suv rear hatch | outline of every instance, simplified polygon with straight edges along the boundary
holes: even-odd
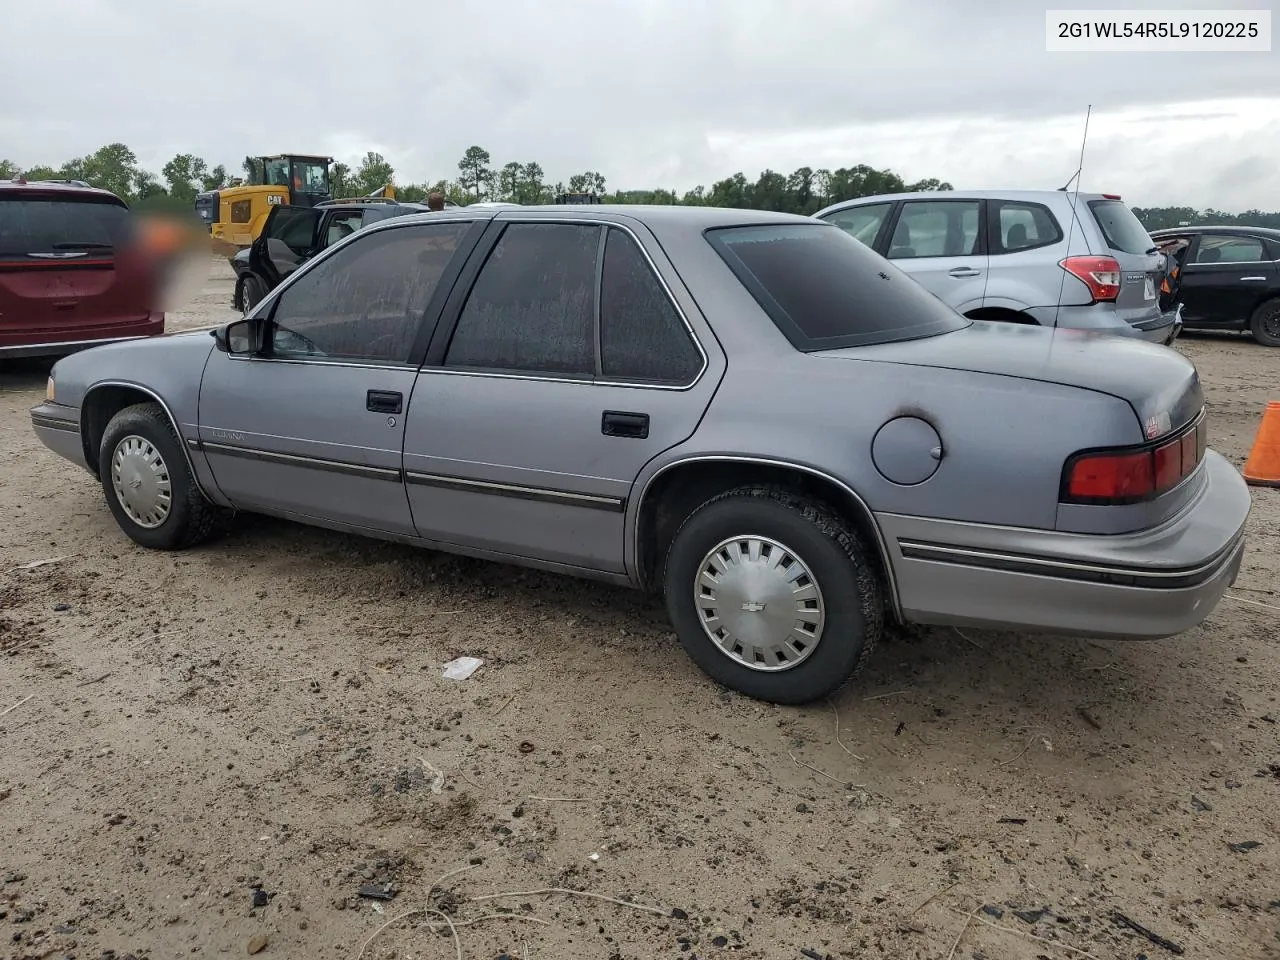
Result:
[[[1115,298],[1117,315],[1130,324],[1142,326],[1158,318],[1162,313],[1159,302],[1160,286],[1164,276],[1164,259],[1145,228],[1130,208],[1118,198],[1105,196],[1099,199],[1089,199],[1086,205],[1108,248],[1105,254],[1115,260],[1119,268],[1119,291]]]
[[[143,252],[133,243],[132,214],[122,201],[107,193],[61,189],[42,190],[35,186],[0,191],[0,347],[124,336],[152,319],[153,285]]]

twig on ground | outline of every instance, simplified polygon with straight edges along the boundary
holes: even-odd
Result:
[[[1280,611],[1280,605],[1271,604],[1260,601],[1250,599],[1236,596],[1229,593],[1225,595],[1227,598],[1237,602],[1258,606],[1273,610]]]
[[[51,558],[32,561],[15,566],[13,570],[30,570],[71,559],[77,555],[65,555]]]
[[[837,778],[811,765],[799,760],[792,752],[788,751],[788,755],[797,766],[807,769],[847,789],[852,787],[859,786]]]
[[[0,717],[3,717],[15,710],[22,705],[33,698],[35,694],[29,695],[21,699],[9,707],[2,711],[0,711]]]
[[[491,719],[496,718],[501,713],[516,699],[517,695],[512,695],[491,715]]]
[[[1119,911],[1113,911],[1112,916],[1113,921],[1141,935],[1152,943],[1177,955],[1182,955],[1185,951],[1181,945],[1157,934],[1138,922],[1133,920]]]
[[[478,790],[481,789],[480,785],[473,781],[460,766],[458,769],[458,774],[460,778]]]
[[[299,676],[301,677],[296,677],[280,680],[279,683],[284,684],[288,684],[310,680],[313,678],[309,676]]]
[[[997,765],[1002,767],[1010,765],[1022,758],[1030,749],[1040,734],[1036,734],[1030,739],[1025,747],[1014,757],[1008,760],[997,762]]]
[[[934,893],[912,910],[908,916],[913,916],[922,909],[938,897],[948,892],[956,887],[961,881],[957,880]]]
[[[874,701],[911,693],[911,690],[898,690],[864,697],[863,701]]]
[[[584,897],[603,901],[629,908],[662,916],[666,916],[668,912],[661,908],[636,903],[619,899],[602,894],[559,887],[549,887],[535,890],[521,891],[486,895],[468,898],[473,902],[497,899],[556,894]]]
[[[970,637],[957,627],[952,627],[955,633],[967,642],[993,659],[1000,659],[986,647]]]
[[[95,684],[104,680],[111,676],[113,672],[107,672],[95,678],[75,684],[78,687],[83,687]]]
[[[952,911],[960,915],[967,916],[980,923],[1002,932],[1049,946],[1058,948],[1089,960],[1100,960],[1096,956],[1078,948],[1023,931],[1001,924],[990,921],[976,915],[950,907]]]
[[[593,798],[577,797],[557,797],[530,795],[526,799],[537,801],[550,802],[592,802]]]
[[[835,739],[837,743],[848,754],[856,760],[864,763],[866,758],[856,754],[844,743],[840,737],[840,718],[839,709],[833,701],[829,701],[835,717]]]
[[[948,953],[946,960],[953,960],[957,949],[964,935],[968,930],[981,908],[978,908],[967,915],[966,921]]]
[[[43,638],[39,637],[34,637],[0,652],[7,654],[12,654],[20,650],[38,643]]]

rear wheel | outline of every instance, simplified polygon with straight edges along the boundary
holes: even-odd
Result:
[[[878,572],[855,531],[826,505],[775,487],[741,487],[708,500],[687,518],[673,539],[665,562],[664,589],[669,616],[687,653],[703,671],[723,685],[755,698],[782,704],[803,704],[833,693],[864,666],[882,632],[884,603]]]
[[[99,473],[109,508],[122,530],[139,545],[155,549],[175,550],[191,546],[207,537],[223,514],[204,499],[197,486],[172,425],[159,404],[147,403],[127,407],[112,417],[105,430],[99,452]]]
[[[266,288],[262,281],[254,276],[248,276],[243,280],[242,289],[242,300],[246,314],[252,311],[266,295]]]
[[[1261,344],[1272,347],[1280,347],[1280,297],[1261,304],[1253,313],[1250,327],[1253,337]]]

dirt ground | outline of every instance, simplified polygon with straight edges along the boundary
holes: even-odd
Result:
[[[1203,627],[1168,642],[1110,643],[942,631],[883,645],[867,673],[829,705],[784,710],[720,691],[685,660],[657,601],[617,589],[253,518],[220,540],[178,555],[137,549],[116,527],[93,480],[47,451],[33,436],[26,411],[43,397],[44,368],[9,365],[0,382],[0,708],[0,955],[12,958],[167,958],[223,955],[304,958],[828,958],[1195,958],[1237,960],[1280,956],[1280,490],[1255,490],[1249,551],[1237,586]],[[1267,400],[1280,398],[1280,353],[1235,337],[1184,337],[1179,346],[1199,364],[1211,407],[1211,444],[1241,464]],[[229,320],[230,275],[221,265],[174,328]],[[465,682],[442,679],[442,664],[465,653],[486,662]]]

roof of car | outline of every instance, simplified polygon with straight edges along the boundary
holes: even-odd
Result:
[[[550,204],[546,205],[488,208],[482,212],[495,216],[500,215],[514,217],[571,217],[607,215],[629,217],[647,225],[671,227],[686,227],[699,230],[711,227],[783,222],[790,223],[812,222],[809,218],[794,214],[750,209],[704,206],[682,205],[580,204]],[[463,208],[455,213],[465,213],[468,208]]]
[[[1197,225],[1193,226],[1165,228],[1149,231],[1152,237],[1160,236],[1198,234],[1209,232],[1217,234],[1263,236],[1271,239],[1280,240],[1280,229],[1257,226],[1239,225]]]
[[[916,191],[870,195],[837,202],[829,205],[817,213],[821,214],[843,207],[866,203],[918,199],[949,200],[977,199],[1040,200],[1052,196],[1075,196],[1074,191],[1065,191],[1054,189],[983,188],[979,189],[955,189],[943,191]],[[1118,195],[1081,191],[1078,196],[1080,201],[1109,200],[1121,199]]]
[[[124,203],[118,196],[110,191],[94,187],[82,181],[66,180],[0,180],[0,191],[55,193],[62,193],[93,196],[112,199],[120,203]]]

